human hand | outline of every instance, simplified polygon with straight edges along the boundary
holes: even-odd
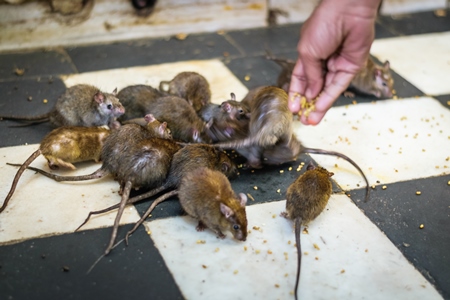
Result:
[[[289,93],[289,109],[294,113],[299,113],[301,95],[304,95],[309,102],[317,97],[315,104],[315,110],[310,113],[308,117],[302,114],[301,119],[302,123],[315,125],[319,123],[337,98],[345,91],[353,78],[364,66],[368,58],[371,45],[374,38],[374,26],[378,8],[381,0],[323,0],[304,24],[301,29],[301,37],[297,48],[299,56],[292,74]]]

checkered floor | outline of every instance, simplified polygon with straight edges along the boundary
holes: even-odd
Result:
[[[232,184],[234,190],[252,195],[247,210],[250,231],[247,241],[239,242],[229,237],[219,241],[211,231],[196,232],[194,219],[184,216],[175,197],[161,204],[131,238],[128,247],[121,243],[108,256],[100,258],[109,239],[115,212],[96,216],[79,232],[73,232],[90,211],[103,208],[118,202],[118,184],[108,177],[97,181],[73,183],[57,183],[30,172],[25,172],[8,207],[0,216],[0,299],[138,299],[293,299],[296,269],[296,253],[292,222],[278,216],[284,209],[286,188],[304,170],[297,171],[300,162],[312,159],[334,173],[334,192],[326,209],[301,236],[303,249],[302,278],[299,289],[300,299],[450,299],[450,17],[438,17],[431,11],[394,19],[386,16],[379,19],[371,54],[380,61],[389,60],[394,74],[396,99],[377,99],[358,95],[353,99],[341,97],[318,127],[303,126],[295,120],[295,133],[307,147],[330,149],[344,153],[356,161],[365,172],[372,187],[369,202],[364,203],[364,182],[356,170],[343,160],[324,156],[302,155],[297,162],[255,170],[242,170]],[[196,71],[205,76],[210,83],[215,103],[221,103],[232,91],[241,99],[251,87],[274,84],[279,70],[278,66],[264,58],[264,47],[269,44],[274,55],[294,59],[300,24],[268,28],[190,35],[185,39],[153,39],[130,42],[0,54],[0,108],[2,114],[36,114],[48,111],[66,87],[79,83],[91,83],[107,91],[133,84],[148,84],[154,86],[182,71]],[[37,148],[40,141],[52,128],[47,123],[23,128],[11,128],[14,122],[0,121],[0,200],[7,195],[16,170],[5,162],[21,163]],[[119,233],[120,240],[151,203],[148,199],[126,210]],[[64,174],[88,174],[100,166],[93,163],[83,163],[74,171],[63,171]],[[46,169],[45,160],[40,156],[32,166]],[[21,77],[14,73],[16,67],[26,70]]]

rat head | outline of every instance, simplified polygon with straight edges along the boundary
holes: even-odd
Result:
[[[220,151],[218,155],[218,170],[226,176],[226,177],[231,178],[235,178],[237,174],[237,167],[236,165],[225,152]]]
[[[97,104],[99,108],[100,113],[103,115],[114,117],[118,117],[124,114],[125,113],[125,109],[116,96],[117,94],[117,87],[111,94],[107,93],[103,93],[99,90],[94,96],[94,100]]]
[[[158,137],[165,139],[172,139],[172,135],[170,130],[167,126],[167,123],[165,122],[162,123],[157,120],[152,114],[147,114],[144,118],[147,123],[146,127],[149,131],[154,133]]]
[[[392,94],[393,86],[394,82],[390,71],[390,65],[389,61],[385,61],[385,63],[381,66],[375,68],[375,82],[376,90],[374,94],[378,97],[392,97],[393,93]]]
[[[220,107],[223,113],[231,120],[235,120],[250,119],[250,114],[251,116],[249,109],[236,100],[236,97],[234,93],[231,93],[231,100],[223,101]]]
[[[211,138],[210,137],[207,133],[206,130],[207,128],[205,123],[204,123],[201,131],[194,127],[190,129],[192,140],[191,138],[191,142],[198,143],[204,143],[208,144],[212,142]]]
[[[247,220],[246,216],[245,207],[247,200],[246,194],[240,193],[237,199],[232,199],[229,205],[223,204],[225,203],[220,203],[220,210],[222,214],[229,223],[229,231],[233,234],[234,238],[241,241],[245,241],[247,236]]]

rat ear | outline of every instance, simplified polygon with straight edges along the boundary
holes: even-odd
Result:
[[[378,68],[377,67],[374,71],[375,78],[376,77],[381,77],[382,75],[382,70],[381,70]]]
[[[223,102],[221,106],[222,110],[225,112],[229,113],[231,109],[231,105],[227,102]]]
[[[236,101],[236,97],[234,93],[230,93],[231,99],[231,100]]]
[[[102,92],[98,91],[94,96],[94,100],[99,104],[103,103],[105,99],[105,98]]]
[[[234,216],[234,213],[232,209],[226,205],[222,203],[220,203],[220,209],[221,213],[225,216],[225,218],[229,219],[233,214]]]
[[[390,62],[387,60],[386,60],[383,65],[383,67],[385,70],[389,70],[390,68]]]
[[[308,165],[307,166],[307,170],[314,170],[315,168],[314,164],[310,161]]]
[[[214,119],[210,119],[206,124],[205,122],[205,127],[208,129],[212,126],[214,121],[212,120]]]
[[[242,207],[246,207],[245,206],[247,202],[247,196],[243,193],[239,193],[238,198],[239,196],[240,203]]]
[[[163,134],[167,127],[167,122],[164,122],[160,124],[159,128],[160,134]]]
[[[152,122],[156,120],[154,116],[151,114],[146,114],[144,118],[147,123],[148,123]]]
[[[113,90],[112,94],[115,96],[117,96],[117,87]]]
[[[192,136],[194,141],[198,141],[199,139],[199,131],[197,129],[193,128],[192,131]]]

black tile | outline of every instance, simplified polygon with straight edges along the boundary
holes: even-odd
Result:
[[[395,33],[390,31],[388,27],[383,25],[384,24],[379,24],[381,23],[377,18],[377,21],[375,25],[375,39],[377,39],[393,37],[395,36]]]
[[[400,250],[411,263],[443,294],[447,300],[450,296],[450,256],[448,250],[450,246],[449,231],[450,226],[449,209],[449,187],[450,175],[386,184],[386,189],[382,189],[383,183],[371,191],[371,197],[367,203],[356,201],[356,203],[364,212],[388,237]],[[352,197],[361,193],[363,191],[351,191]],[[421,195],[416,195],[416,191],[420,191]],[[424,228],[420,229],[422,223]]]
[[[268,49],[274,54],[278,54],[288,52],[296,49],[300,34],[300,24],[290,24],[290,25],[266,28],[242,30],[228,32],[227,34],[238,46],[242,50],[246,56],[263,55],[265,54],[265,50]]]
[[[442,105],[448,109],[450,109],[450,94],[446,94],[448,95],[444,95],[434,96],[434,98],[436,98]]]
[[[58,77],[41,77],[38,79],[27,79],[23,78],[12,81],[0,82],[0,93],[2,96],[0,103],[0,115],[19,115],[30,116],[42,114],[50,111],[54,106],[58,98],[65,90],[65,85]],[[0,147],[11,146],[35,143],[40,143],[41,139],[54,128],[48,122],[24,127],[10,128],[10,126],[16,126],[24,123],[4,120],[0,122]],[[31,96],[31,101],[27,99]],[[46,98],[47,103],[43,103]]]
[[[380,16],[377,21],[384,26],[388,30],[398,35],[408,35],[428,33],[450,31],[450,11],[448,8],[446,11],[446,16],[442,17],[438,17],[433,11],[429,11],[416,13],[397,15],[387,16]]]
[[[194,35],[187,36],[185,40],[179,40],[175,38],[165,39],[152,39],[111,44],[69,48],[67,51],[80,72],[84,72],[107,69],[149,65],[179,61],[201,59],[221,58],[230,55],[236,55],[240,52],[233,46],[221,35],[214,33],[210,34]]]
[[[88,275],[87,272],[104,251],[110,236],[111,228],[105,228],[77,233],[30,240],[17,244],[0,247],[0,294],[3,299],[128,299],[183,299],[182,295],[174,281],[159,252],[146,232],[142,229],[135,232],[129,241],[129,247],[122,243],[112,250],[110,254],[99,261]],[[119,234],[120,239],[130,229],[130,225],[120,227]]]
[[[52,75],[76,73],[76,71],[67,54],[63,51],[57,51],[52,50],[48,51],[28,52],[22,53],[0,54],[0,80],[9,79],[13,79],[42,76],[41,77]],[[15,73],[15,69],[23,69],[24,71],[23,75],[19,76]]]

